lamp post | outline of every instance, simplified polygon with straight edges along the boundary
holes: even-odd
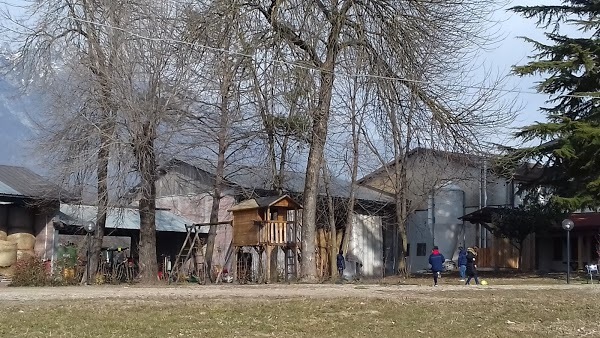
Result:
[[[89,281],[90,277],[90,267],[91,245],[91,234],[95,231],[96,227],[95,223],[91,221],[88,221],[84,226],[85,229],[87,233],[87,240],[88,244],[87,249],[86,280],[86,285],[90,285]]]
[[[574,223],[572,220],[568,219],[564,219],[562,222],[562,227],[567,233],[567,284],[571,283],[570,282],[570,255],[571,251],[570,246],[570,232],[573,228],[574,227]]]

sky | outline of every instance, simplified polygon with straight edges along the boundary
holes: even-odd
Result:
[[[544,30],[536,28],[535,19],[527,19],[506,9],[516,6],[523,6],[560,4],[562,2],[555,0],[512,0],[501,10],[496,13],[495,19],[499,21],[499,35],[505,37],[496,45],[496,48],[482,55],[486,66],[496,70],[498,74],[507,75],[506,89],[519,91],[516,93],[510,93],[507,97],[515,97],[519,112],[511,127],[516,128],[531,124],[537,121],[542,121],[546,118],[539,110],[539,106],[544,106],[548,96],[544,94],[539,94],[534,90],[535,82],[540,80],[540,77],[518,77],[510,74],[511,66],[525,64],[533,53],[532,45],[519,38],[523,36],[539,41],[545,41]],[[510,144],[519,144],[514,140],[510,140]],[[497,139],[505,139],[502,135]]]
[[[535,93],[534,84],[541,78],[534,78],[530,77],[520,78],[509,74],[512,66],[527,63],[527,57],[532,54],[532,46],[518,37],[525,36],[538,40],[544,40],[543,30],[536,28],[534,20],[525,18],[506,10],[515,5],[560,4],[559,0],[507,0],[508,2],[501,10],[497,11],[494,19],[499,22],[496,27],[498,36],[503,38],[493,45],[492,49],[481,53],[480,60],[485,67],[480,71],[490,70],[499,76],[507,76],[505,88],[516,92],[498,94],[505,94],[507,98],[514,98],[519,109],[516,119],[509,128],[505,128],[492,138],[492,142],[505,143],[516,145],[520,144],[518,140],[511,140],[508,134],[517,128],[538,121],[544,121],[544,116],[539,111],[539,107],[544,105],[544,101],[549,98],[545,95]],[[18,6],[27,2],[19,0],[0,1],[0,6],[7,8],[3,4],[11,3]],[[10,9],[15,13],[16,7]],[[0,163],[5,162],[0,159]]]

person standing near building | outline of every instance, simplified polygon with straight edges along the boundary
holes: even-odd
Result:
[[[467,261],[467,253],[465,249],[461,246],[459,248],[458,258],[458,262],[460,279],[461,282],[464,282],[466,277]]]
[[[467,251],[467,257],[466,255],[467,260],[466,273],[468,277],[465,285],[469,285],[472,278],[474,279],[476,284],[480,284],[479,283],[477,272],[476,258],[477,256],[477,247],[473,247],[475,248],[468,248]]]
[[[343,272],[345,268],[345,259],[343,255],[343,251],[341,250],[340,250],[337,256],[336,262],[337,264],[338,273],[341,279],[342,275],[343,277]]]
[[[434,286],[438,286],[438,278],[441,277],[441,273],[443,270],[443,264],[445,260],[444,256],[440,253],[438,247],[434,246],[431,254],[429,257],[429,263],[431,266],[434,282]]]

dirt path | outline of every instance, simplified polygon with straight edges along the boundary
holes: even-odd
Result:
[[[437,288],[426,286],[406,286],[356,285],[350,284],[342,285],[323,284],[319,285],[236,285],[202,286],[196,285],[172,287],[82,286],[74,287],[14,288],[10,287],[0,288],[0,301],[21,301],[87,299],[190,299],[217,298],[221,299],[252,298],[266,299],[307,297],[308,298],[334,298],[345,297],[389,299],[419,295],[426,295],[435,292],[459,291],[464,292],[487,292],[493,290],[565,290],[581,291],[583,293],[600,293],[600,286],[594,285],[508,285],[486,286],[465,286],[443,285]]]

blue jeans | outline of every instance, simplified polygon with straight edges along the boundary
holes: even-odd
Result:
[[[460,265],[459,268],[460,279],[465,279],[466,275],[466,265]]]

